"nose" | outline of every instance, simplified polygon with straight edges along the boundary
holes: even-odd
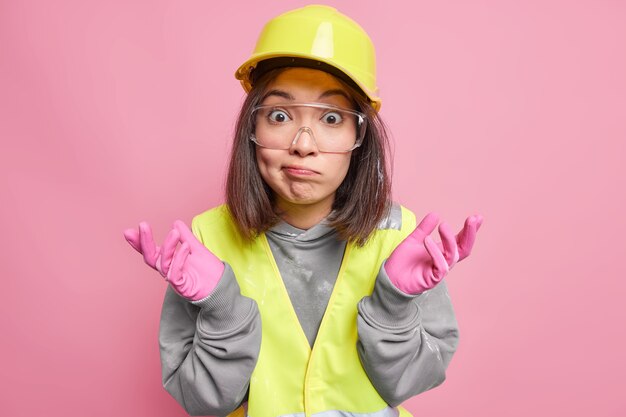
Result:
[[[319,151],[313,132],[309,127],[303,126],[298,131],[289,149],[290,154],[296,154],[302,157],[309,155],[315,155],[319,153]]]

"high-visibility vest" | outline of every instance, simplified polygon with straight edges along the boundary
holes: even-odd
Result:
[[[411,416],[406,410],[391,408],[381,397],[373,386],[361,364],[357,351],[357,304],[362,298],[371,294],[382,262],[387,259],[393,250],[415,227],[415,215],[403,207],[401,229],[377,229],[363,247],[348,242],[339,272],[312,349],[297,317],[264,233],[251,241],[244,239],[238,231],[226,206],[222,205],[193,218],[192,227],[195,234],[209,250],[232,267],[242,294],[255,300],[260,312],[262,327],[262,338],[258,360],[251,376],[247,415],[251,417],[305,416],[325,417],[354,414],[377,417],[398,416]],[[245,415],[241,408],[230,415]]]

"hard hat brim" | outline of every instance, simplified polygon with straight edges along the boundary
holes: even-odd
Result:
[[[381,101],[380,97],[369,89],[359,81],[358,77],[354,77],[348,69],[342,67],[335,62],[318,56],[303,54],[298,54],[291,52],[273,52],[271,53],[262,53],[253,55],[239,67],[235,73],[235,78],[239,80],[246,93],[249,93],[253,87],[252,73],[260,63],[281,58],[293,58],[293,65],[282,63],[276,67],[306,67],[315,68],[315,65],[310,63],[323,63],[319,69],[328,72],[353,84],[362,91],[370,102],[375,111],[379,112],[381,105]],[[304,65],[304,61],[310,62]]]

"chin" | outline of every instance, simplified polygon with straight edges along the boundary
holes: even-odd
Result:
[[[316,195],[309,193],[302,193],[298,194],[293,192],[286,195],[282,195],[278,196],[278,200],[291,205],[308,206],[316,205],[331,200],[330,203],[332,206],[333,195]]]

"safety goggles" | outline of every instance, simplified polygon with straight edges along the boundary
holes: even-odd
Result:
[[[366,114],[332,105],[320,103],[289,103],[285,104],[260,105],[253,108],[252,117],[255,129],[250,139],[259,146],[270,149],[287,150],[296,145],[303,133],[307,133],[314,142],[320,152],[331,153],[341,153],[350,152],[361,145],[366,131],[367,123]]]

